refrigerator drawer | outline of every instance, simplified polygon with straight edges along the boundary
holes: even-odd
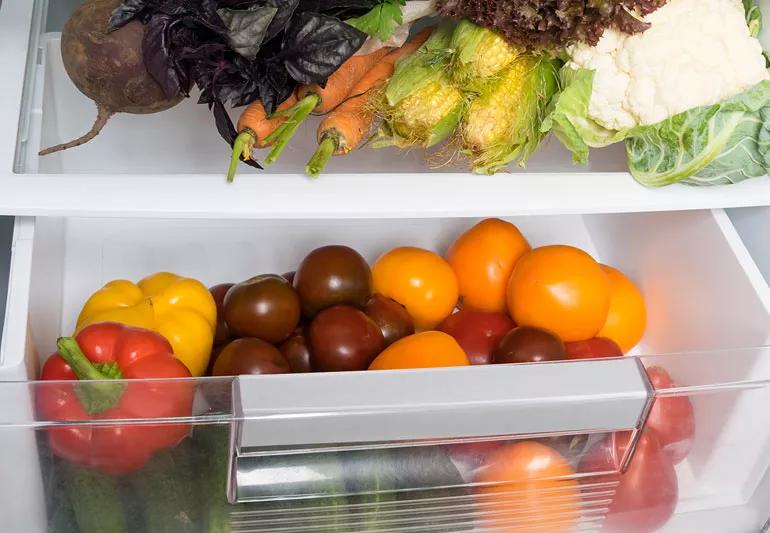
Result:
[[[657,213],[512,217],[534,245],[570,243],[623,270],[638,283],[647,300],[649,323],[645,337],[631,355],[617,359],[447,369],[238,377],[125,383],[180,407],[160,418],[133,414],[93,419],[84,415],[63,421],[45,416],[47,405],[63,395],[103,394],[104,383],[36,382],[39,364],[54,350],[57,337],[72,333],[79,309],[90,294],[111,279],[137,279],[156,271],[171,271],[195,277],[208,285],[293,269],[309,250],[331,242],[355,247],[370,261],[394,245],[410,244],[441,251],[476,220],[459,218],[372,220],[254,220],[17,218],[9,290],[16,295],[9,310],[3,339],[0,426],[1,455],[0,512],[12,531],[88,531],[90,516],[119,530],[212,531],[379,531],[383,532],[631,530],[629,523],[667,531],[755,532],[767,518],[765,474],[770,463],[770,349],[770,290],[724,210]],[[164,442],[150,459],[136,455],[154,438]],[[94,469],[73,466],[85,449]],[[665,411],[669,426],[649,431]],[[633,487],[650,487],[650,475],[659,489],[650,493]],[[82,435],[89,435],[88,444],[71,445]]]
[[[220,139],[206,106],[196,104],[196,94],[171,110],[155,115],[116,114],[96,140],[75,149],[39,158],[39,149],[78,137],[90,129],[96,114],[95,105],[75,88],[64,70],[58,41],[65,17],[80,3],[76,0],[5,1],[0,9],[0,70],[6,74],[0,93],[0,169],[4,194],[0,195],[0,214],[39,215],[230,218],[288,218],[473,216],[653,211],[732,207],[767,204],[770,197],[770,178],[753,179],[736,186],[705,188],[673,186],[658,191],[640,186],[628,175],[623,145],[594,151],[589,167],[574,166],[570,154],[551,138],[524,169],[514,169],[511,174],[488,177],[471,176],[463,166],[430,169],[421,150],[367,149],[332,161],[322,180],[308,180],[303,174],[304,164],[315,148],[315,122],[306,125],[278,163],[261,172],[244,166],[234,184],[226,185],[224,177],[230,157],[228,146]]]

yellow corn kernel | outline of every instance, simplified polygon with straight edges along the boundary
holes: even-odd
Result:
[[[478,48],[477,58],[474,64],[474,70],[473,75],[484,78],[485,77],[494,76],[511,64],[518,56],[518,52],[501,36],[497,32],[489,31],[482,43]]]
[[[446,81],[434,81],[419,89],[399,103],[395,111],[394,125],[399,134],[404,137],[420,141],[426,140],[437,125],[455,109],[462,99],[462,93]]]
[[[502,76],[500,80],[490,92],[474,100],[470,107],[463,126],[463,138],[465,146],[475,151],[481,151],[505,141],[513,126],[519,112],[518,105],[522,97],[526,82],[533,66],[532,61],[522,59],[514,63]]]

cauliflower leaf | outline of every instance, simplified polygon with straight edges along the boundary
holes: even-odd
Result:
[[[740,95],[715,105],[696,108],[673,116],[655,125],[637,127],[632,130],[626,140],[626,148],[630,170],[635,179],[647,186],[663,186],[679,182],[695,185],[733,184],[750,178],[765,175],[770,167],[770,81],[763,81]]]
[[[562,89],[552,100],[545,119],[541,126],[541,133],[552,131],[563,145],[572,152],[573,160],[576,164],[587,164],[589,154],[589,147],[602,147],[622,141],[627,135],[627,131],[607,129],[589,117],[589,105],[593,88],[594,72],[590,70],[563,66],[559,76]]]

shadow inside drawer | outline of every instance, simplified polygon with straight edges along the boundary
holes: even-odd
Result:
[[[11,247],[14,225],[14,221],[13,217],[0,217],[0,324],[4,323],[6,304],[11,254]],[[0,342],[2,339],[2,327],[0,327]]]

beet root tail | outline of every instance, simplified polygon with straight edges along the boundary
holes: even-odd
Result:
[[[95,138],[103,130],[110,118],[116,113],[97,103],[97,117],[90,131],[81,137],[72,141],[47,148],[39,152],[39,156],[44,156],[79,146],[84,144]]]

